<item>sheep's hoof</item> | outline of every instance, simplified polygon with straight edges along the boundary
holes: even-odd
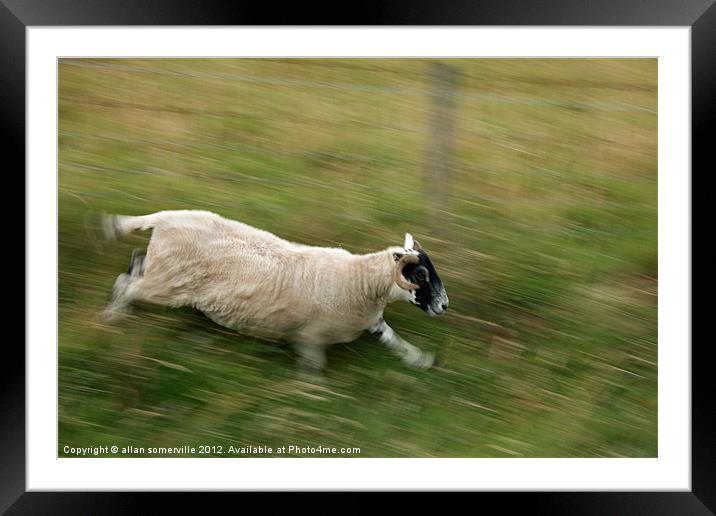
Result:
[[[102,324],[111,324],[116,323],[120,321],[125,318],[128,314],[127,310],[114,307],[110,305],[98,313],[96,317],[97,321]]]
[[[433,353],[425,352],[421,352],[414,357],[410,357],[404,361],[411,367],[421,370],[426,370],[431,368],[435,363],[435,356]]]
[[[117,218],[115,215],[111,215],[103,212],[99,216],[102,233],[104,240],[109,242],[110,241],[116,240],[120,233],[117,226]]]
[[[299,368],[296,372],[296,378],[302,385],[307,387],[318,386],[323,386],[326,382],[321,370],[319,369],[313,369]]]

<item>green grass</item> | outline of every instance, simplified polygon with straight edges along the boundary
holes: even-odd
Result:
[[[651,457],[657,456],[657,170],[656,59],[452,60],[460,78],[455,105],[454,167],[445,203],[433,207],[425,181],[431,98],[413,93],[428,88],[428,60],[84,60],[113,67],[59,65],[59,455],[63,446],[131,446],[232,445],[361,447],[361,457]],[[440,367],[426,372],[411,371],[370,336],[331,349],[324,383],[312,386],[297,379],[291,347],[252,340],[217,326],[192,310],[139,306],[122,325],[101,325],[95,318],[106,302],[115,277],[126,269],[132,248],[146,246],[147,234],[101,247],[87,235],[87,218],[98,211],[132,214],[184,208],[208,209],[302,243],[338,246],[360,253],[400,244],[409,230],[430,253],[451,297],[450,311],[432,319],[410,305],[390,305],[385,318],[405,339],[442,357]]]

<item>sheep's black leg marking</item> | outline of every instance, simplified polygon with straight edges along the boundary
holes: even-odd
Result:
[[[144,271],[144,261],[147,254],[142,250],[135,248],[132,252],[129,267],[127,272],[130,276],[135,277],[139,277],[143,275]]]
[[[386,326],[384,319],[381,317],[374,325],[369,328],[369,332],[374,335],[381,337],[383,333],[384,329],[384,326]]]
[[[430,353],[425,352],[409,343],[396,334],[392,328],[386,324],[383,318],[380,318],[369,330],[372,334],[377,335],[382,343],[392,351],[403,359],[406,364],[421,369],[426,369],[431,367],[434,363],[434,356]]]

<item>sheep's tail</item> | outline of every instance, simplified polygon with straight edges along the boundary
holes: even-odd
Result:
[[[104,236],[106,240],[114,240],[121,236],[136,230],[147,230],[153,228],[156,222],[155,214],[140,216],[129,216],[110,214],[102,214],[102,228]]]

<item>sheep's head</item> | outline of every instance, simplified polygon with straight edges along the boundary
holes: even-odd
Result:
[[[399,287],[414,294],[410,302],[414,304],[430,315],[438,315],[447,310],[449,301],[445,288],[427,253],[411,235],[406,232],[404,246],[404,253],[393,253],[396,261],[395,282]]]

